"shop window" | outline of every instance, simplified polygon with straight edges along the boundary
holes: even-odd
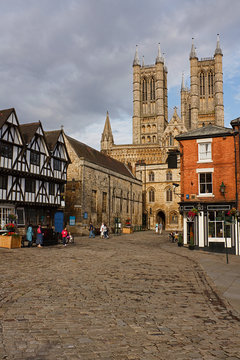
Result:
[[[225,239],[225,237],[230,238],[231,236],[231,225],[229,224],[224,225],[224,211],[219,210],[221,211],[209,211],[208,214],[208,236],[211,238],[221,238]]]
[[[20,225],[25,225],[25,217],[24,208],[17,208],[16,212],[17,216],[17,224]]]

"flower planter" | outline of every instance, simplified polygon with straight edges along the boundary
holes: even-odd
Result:
[[[22,237],[17,235],[13,236],[5,236],[1,235],[0,238],[0,247],[12,249],[13,248],[21,248],[21,245]]]
[[[124,234],[128,234],[133,233],[133,228],[131,227],[123,227],[122,232]]]
[[[189,245],[188,248],[190,250],[194,250],[195,246],[196,245]]]
[[[178,246],[180,247],[184,245],[183,244],[182,242],[178,242]]]

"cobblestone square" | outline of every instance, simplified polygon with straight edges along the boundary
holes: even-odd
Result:
[[[0,304],[0,359],[35,360],[69,359],[98,360],[123,360],[192,359],[196,360],[205,359],[240,359],[240,320],[238,314],[226,303],[193,255],[189,251],[169,242],[166,235],[159,236],[152,232],[140,232],[129,235],[113,236],[108,239],[82,237],[66,247],[59,245],[42,248],[0,249],[0,277],[1,281]]]

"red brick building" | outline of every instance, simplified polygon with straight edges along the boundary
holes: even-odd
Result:
[[[184,244],[194,241],[194,245],[200,248],[222,250],[226,247],[232,252],[240,256],[239,243],[239,236],[238,217],[239,203],[238,194],[240,174],[239,173],[239,128],[240,120],[236,119],[231,122],[233,129],[212,125],[204,126],[176,137],[180,144],[181,173],[180,202],[180,211],[183,216],[183,230]],[[236,209],[234,216],[228,214],[232,209]]]

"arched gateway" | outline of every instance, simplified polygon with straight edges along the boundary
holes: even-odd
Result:
[[[156,216],[156,223],[162,223],[162,228],[164,231],[165,227],[165,215],[163,211],[159,211]]]

